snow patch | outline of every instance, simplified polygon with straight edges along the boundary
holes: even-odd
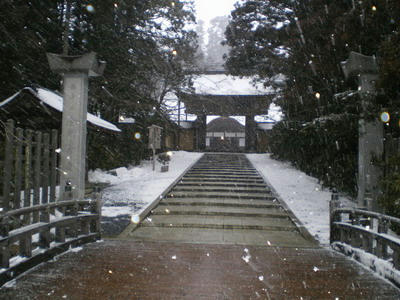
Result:
[[[174,151],[169,166],[169,172],[160,172],[160,164],[156,162],[156,171],[152,170],[152,161],[144,161],[138,166],[125,168],[125,167],[115,169],[111,171],[105,171],[97,170],[89,172],[89,182],[106,182],[112,184],[103,191],[103,198],[102,216],[109,217],[115,217],[121,215],[138,215],[150,205],[154,200],[159,198],[164,191],[192,164],[202,156],[202,153],[197,153],[181,151]]]
[[[307,175],[291,166],[289,163],[278,161],[271,158],[269,154],[246,154],[247,157],[258,171],[260,172],[275,189],[279,195],[294,214],[304,225],[309,232],[319,241],[321,245],[327,246],[330,244],[329,237],[330,228],[329,219],[329,204],[331,197],[331,192],[323,189],[316,179]],[[349,199],[344,197],[339,197],[343,207],[354,207],[355,204]]]
[[[331,245],[333,249],[341,252],[375,272],[381,276],[387,279],[395,284],[395,285],[400,286],[400,271],[396,269],[391,261],[384,260],[379,258],[374,255],[367,252],[361,249],[352,247],[344,243],[339,242],[335,242]]]

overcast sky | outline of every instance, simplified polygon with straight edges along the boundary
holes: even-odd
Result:
[[[207,23],[212,19],[217,16],[222,16],[230,14],[234,7],[234,3],[239,0],[195,0],[197,19],[205,21]]]

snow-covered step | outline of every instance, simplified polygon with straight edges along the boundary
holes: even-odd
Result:
[[[205,185],[201,186],[183,186],[177,185],[172,191],[172,193],[181,192],[213,192],[228,193],[226,192],[233,193],[260,193],[264,194],[266,193],[270,193],[270,190],[264,188],[248,187],[250,188],[245,187],[241,187],[212,186]]]
[[[236,179],[251,180],[249,179],[256,180],[260,180],[261,178],[260,176],[253,174],[255,175],[249,175],[229,174],[225,174],[223,175],[219,174],[203,173],[205,174],[197,173],[190,173],[192,174],[188,174],[183,178],[187,179],[192,178],[204,178],[202,179],[216,178],[220,180],[232,179]]]
[[[272,208],[281,206],[276,200],[252,199],[223,199],[201,198],[166,198],[161,202],[160,202],[159,206],[174,205],[199,206],[225,206],[244,207],[267,208]]]
[[[189,177],[185,177],[179,182],[181,183],[197,181],[198,182],[204,182],[225,183],[243,183],[241,184],[250,183],[257,183],[264,184],[264,180],[260,177],[250,178],[245,179],[243,178],[238,178],[218,177],[209,177],[207,178],[199,176],[191,176]]]
[[[200,181],[183,181],[179,183],[179,187],[188,186],[206,186],[211,187],[209,186],[220,187],[240,187],[253,188],[251,187],[258,188],[267,188],[267,185],[264,183],[257,183],[251,182],[247,183],[231,182],[216,181],[218,182],[208,181],[202,181],[198,180]]]
[[[204,215],[237,216],[254,216],[265,217],[288,218],[287,214],[285,210],[279,207],[269,208],[241,207],[229,207],[207,206],[208,207],[200,206],[195,206],[170,205],[166,206],[159,206],[151,212],[154,215]]]
[[[174,198],[172,197],[179,198],[185,197],[194,198],[202,198],[206,197],[211,198],[220,198],[241,199],[262,199],[266,200],[275,199],[275,198],[272,194],[267,192],[261,193],[246,193],[226,192],[198,191],[194,192],[186,191],[175,191],[177,192],[172,192],[167,195],[168,198]]]
[[[305,247],[310,247],[312,244],[296,231],[281,231],[259,230],[244,230],[222,229],[194,228],[179,228],[157,227],[138,227],[136,230],[128,235],[130,240],[141,242],[142,241],[158,241],[180,243],[207,244],[251,245],[256,246],[274,245],[275,246],[296,248]]]
[[[242,176],[259,176],[257,172],[255,171],[244,171],[246,170],[240,171],[220,170],[196,170],[192,171],[189,171],[185,176],[197,174],[200,175],[216,175],[220,176],[227,175],[231,176],[235,175]]]
[[[252,171],[256,171],[256,169],[247,167],[233,167],[235,166],[229,167],[230,166],[218,167],[215,166],[211,167],[195,167],[191,170],[196,171],[202,171],[206,170],[209,171],[217,170],[232,171],[241,171],[245,170]]]
[[[146,227],[157,227],[180,228],[198,228],[221,229],[237,229],[241,230],[245,229],[262,230],[285,231],[291,231],[296,230],[296,226],[287,218],[283,218],[279,219],[275,218],[245,217],[240,218],[228,216],[223,217],[215,216],[187,216],[165,215],[153,215],[142,222],[141,226]]]

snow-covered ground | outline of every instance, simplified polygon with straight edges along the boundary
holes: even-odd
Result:
[[[152,161],[143,161],[141,165],[128,168],[122,167],[117,169],[112,172],[105,172],[98,170],[89,172],[89,182],[107,182],[112,185],[105,189],[102,196],[103,204],[102,215],[106,217],[115,217],[119,215],[127,215],[138,214],[159,197],[165,189],[175,181],[184,171],[201,157],[202,153],[197,153],[181,151],[177,151],[172,153],[171,161],[169,163],[169,172],[160,172],[160,164],[156,161],[156,171],[152,170]]]
[[[296,216],[305,226],[310,233],[319,241],[321,245],[329,245],[329,202],[331,198],[331,192],[328,190],[323,190],[317,179],[309,176],[293,167],[288,163],[283,162],[272,159],[269,154],[247,154],[247,158],[251,161],[254,166],[265,178],[273,187],[281,198],[293,212]],[[345,197],[339,197],[344,207],[353,207],[355,204]]]

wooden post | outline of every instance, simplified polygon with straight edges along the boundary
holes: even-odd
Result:
[[[49,167],[50,157],[49,159],[50,151],[49,153],[50,141],[49,135],[50,134],[46,133],[43,136],[43,159],[41,177],[42,187],[41,185],[42,191],[41,203],[44,204],[48,203],[48,197],[49,177],[50,173],[49,171]]]
[[[98,232],[99,233],[99,237],[100,239],[101,229],[101,223],[102,203],[102,194],[99,187],[95,187],[94,199],[95,203],[94,210],[91,212],[98,214],[98,218],[96,220],[93,225],[92,231],[94,232]]]
[[[333,192],[331,196],[331,200],[329,204],[330,218],[330,243],[332,243],[337,240],[338,236],[338,233],[336,228],[335,227],[334,222],[336,222],[341,221],[341,217],[340,214],[335,214],[335,210],[340,207],[340,203],[338,195],[336,192]]]
[[[34,186],[33,189],[33,205],[39,205],[40,203],[40,190],[41,174],[40,176],[41,168],[41,161],[42,139],[42,133],[40,132],[36,132],[35,136],[34,145],[34,160],[33,181]],[[33,223],[39,222],[39,213],[34,211],[33,216]]]
[[[0,245],[0,267],[3,268],[8,268],[9,266],[10,252],[8,243]],[[5,237],[9,235],[9,223],[10,221],[8,217],[4,217],[1,222],[0,231],[1,236]]]
[[[32,130],[26,130],[25,134],[24,169],[24,207],[29,207],[31,204],[31,199],[32,177]],[[25,214],[23,217],[23,224],[27,225],[31,223],[31,214]]]
[[[8,245],[1,245],[0,252],[0,260],[1,268],[9,268],[10,264],[9,265],[10,255],[10,251]]]
[[[31,175],[32,169],[32,130],[26,130],[25,143],[26,143],[25,148],[24,174],[24,207],[29,207],[31,204],[31,199],[32,177],[32,173]]]
[[[32,237],[29,233],[19,240],[19,249],[20,255],[27,257],[31,257],[32,255]]]
[[[16,131],[15,152],[15,165],[14,186],[14,200],[13,209],[17,209],[21,207],[21,202],[22,180],[22,146],[24,137],[23,135],[23,131],[21,128],[17,128]]]
[[[57,153],[56,151],[58,147],[58,131],[56,130],[52,130],[51,137],[51,145],[50,172],[50,194],[49,201],[51,202],[55,202],[56,198],[56,189],[58,173],[57,168]]]
[[[39,241],[40,247],[45,248],[49,248],[50,246],[51,239],[50,228],[46,228],[46,230],[42,231],[39,236]],[[50,221],[50,213],[49,208],[44,209],[46,210],[41,211],[40,216],[40,222],[49,223]]]
[[[5,147],[5,155],[3,183],[3,200],[2,207],[4,213],[10,209],[10,202],[11,182],[13,166],[13,157],[12,152],[13,154],[14,134],[14,120],[8,120],[5,131],[6,144]]]

